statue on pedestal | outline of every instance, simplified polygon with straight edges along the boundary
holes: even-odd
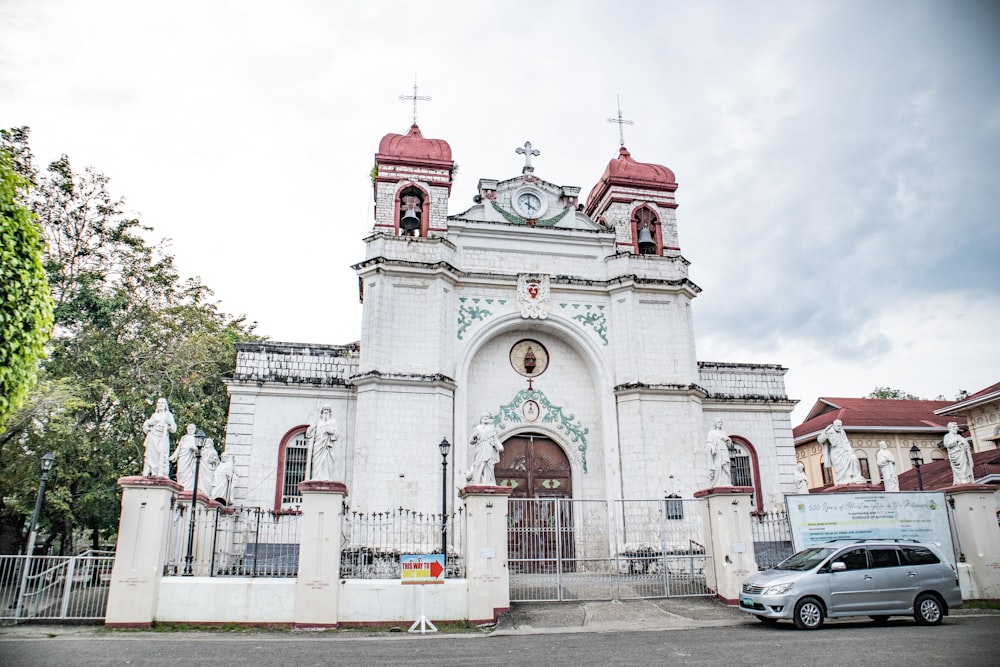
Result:
[[[732,486],[730,450],[733,441],[722,429],[723,421],[719,419],[714,422],[714,428],[708,432],[706,444],[709,466],[708,465],[709,487],[712,488],[722,486]]]
[[[221,457],[221,461],[214,473],[209,497],[218,502],[224,505],[228,505],[231,500],[232,487],[236,477],[235,462],[232,455],[225,450]]]
[[[186,490],[192,490],[194,483],[195,459],[197,448],[195,436],[196,425],[192,423],[187,425],[186,434],[182,436],[169,460],[176,463],[176,481]]]
[[[949,422],[948,427],[948,433],[944,436],[943,445],[947,451],[953,474],[953,485],[974,483],[971,447],[968,440],[958,433],[958,426],[956,422]]]
[[[473,450],[472,463],[466,475],[466,481],[475,485],[487,485],[496,486],[496,481],[494,467],[499,461],[504,448],[499,436],[499,428],[495,425],[496,417],[492,412],[486,412],[482,416],[479,424],[475,426],[469,443]]]
[[[797,467],[795,477],[797,493],[802,494],[809,494],[809,484],[803,461],[797,462]]]
[[[176,432],[176,423],[165,398],[158,398],[155,411],[142,425],[142,429],[146,436],[144,443],[145,452],[142,476],[150,476],[169,477],[169,464],[168,459],[170,434]]]
[[[895,459],[892,453],[887,447],[886,441],[879,441],[879,450],[876,456],[876,463],[879,469],[882,479],[885,492],[896,492],[900,491],[897,473],[895,466]]]
[[[210,498],[216,469],[219,465],[220,460],[213,439],[207,437],[203,448],[200,466],[198,484],[198,492]]]
[[[820,433],[817,439],[823,450],[824,467],[832,468],[835,485],[852,484],[864,484],[868,481],[860,474],[860,465],[856,454],[843,428],[842,421],[838,419]]]
[[[309,455],[309,471],[306,478],[307,481],[335,481],[334,465],[335,461],[334,453],[335,444],[339,437],[336,420],[332,415],[331,405],[325,404],[321,407],[318,419],[308,427],[306,433]]]

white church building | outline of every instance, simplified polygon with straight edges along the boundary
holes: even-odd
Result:
[[[753,486],[756,509],[767,509],[795,490],[795,455],[790,414],[795,402],[786,395],[781,365],[697,361],[692,303],[701,290],[689,277],[689,262],[680,251],[673,171],[661,165],[637,162],[623,145],[583,202],[579,186],[558,185],[535,174],[530,143],[519,149],[526,163],[521,173],[504,179],[481,178],[473,207],[449,216],[455,164],[447,141],[424,138],[415,123],[406,134],[387,134],[379,145],[373,172],[375,223],[356,269],[363,310],[361,341],[344,345],[266,342],[239,345],[225,442],[237,469],[232,503],[295,512],[307,462],[306,428],[328,404],[339,426],[334,465],[353,509],[371,512],[402,508],[430,512],[441,511],[443,473],[448,505],[454,507],[471,461],[470,432],[485,417],[500,427],[504,450],[494,470],[498,485],[513,487],[513,496],[609,500],[687,498],[709,485],[705,435],[720,418],[731,440],[733,486]],[[453,443],[444,468],[438,445],[444,438]]]

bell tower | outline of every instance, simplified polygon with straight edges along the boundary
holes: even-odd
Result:
[[[415,122],[406,135],[388,134],[381,140],[372,174],[375,204],[375,232],[388,233],[392,235],[427,238],[435,233],[442,234],[447,231],[447,209],[455,168],[450,147],[445,140],[424,138]]]

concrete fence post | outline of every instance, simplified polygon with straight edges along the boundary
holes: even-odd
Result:
[[[105,626],[117,628],[149,627],[154,619],[163,571],[163,566],[172,501],[182,490],[182,486],[164,477],[129,476],[117,481],[124,488],[115,560],[111,575],[105,619]]]
[[[955,547],[966,560],[958,563],[962,584],[963,597],[969,599],[1000,599],[1000,528],[997,521],[997,492],[993,486],[981,484],[967,484],[944,489],[948,502],[952,504],[958,542]]]
[[[754,490],[750,487],[716,487],[695,492],[695,497],[703,500],[702,509],[707,539],[706,549],[711,558],[711,565],[706,568],[706,585],[715,592],[717,597],[728,604],[738,604],[741,582],[749,575],[757,572],[754,550],[751,521],[751,497]]]
[[[302,495],[298,576],[296,582],[295,609],[295,626],[302,628],[335,628],[339,621],[339,610],[341,547],[344,498],[348,495],[347,486],[341,482],[329,481],[304,481],[298,485]]]
[[[471,623],[495,622],[499,615],[510,609],[510,573],[508,563],[507,536],[509,495],[514,490],[508,487],[489,486],[467,486],[458,492],[466,507],[465,559],[468,603],[467,619]]]

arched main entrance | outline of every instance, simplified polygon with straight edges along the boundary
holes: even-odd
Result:
[[[528,433],[511,437],[504,442],[504,449],[499,461],[495,466],[495,477],[499,485],[513,487],[512,498],[572,498],[572,481],[570,463],[565,453],[553,440],[541,435]]]
[[[527,433],[512,437],[504,442],[504,451],[494,469],[498,485],[512,487],[508,536],[509,564],[512,572],[529,573],[542,573],[575,570],[574,553],[571,467],[567,456],[554,441],[542,435]]]

